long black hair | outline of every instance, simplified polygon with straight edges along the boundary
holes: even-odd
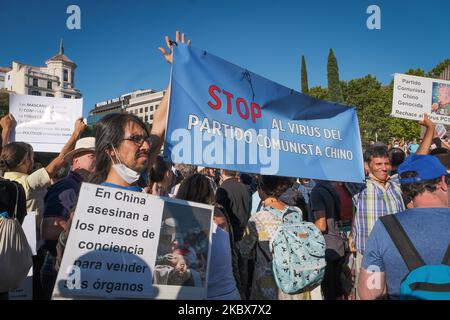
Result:
[[[107,152],[112,146],[117,149],[120,145],[124,136],[124,129],[127,123],[133,122],[140,126],[148,135],[148,131],[144,123],[136,115],[125,113],[116,113],[114,114],[109,114],[103,117],[96,125],[96,143],[95,154],[96,158],[95,167],[95,171],[91,176],[89,180],[93,183],[99,184],[105,181],[107,177],[112,164],[111,159]]]

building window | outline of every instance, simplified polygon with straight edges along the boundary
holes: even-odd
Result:
[[[10,80],[10,75],[8,75],[8,80]]]
[[[146,114],[145,118],[145,122],[148,122],[148,116]]]
[[[38,79],[34,78],[33,79],[33,86],[37,87],[38,85]]]
[[[153,114],[150,115],[150,120],[153,120]]]
[[[73,97],[70,95],[64,95],[64,98],[68,98],[69,99]]]
[[[40,96],[41,95],[39,91],[37,91],[33,90],[32,92],[31,90],[31,95]]]
[[[69,70],[65,69],[63,71],[63,81],[68,81],[68,71]]]
[[[74,71],[71,71],[71,81],[73,87],[74,85]]]
[[[51,81],[47,81],[47,89],[52,89],[52,82]]]
[[[142,115],[143,112],[143,108],[140,108],[140,112]]]
[[[49,97],[54,97],[54,95],[49,93],[47,93],[46,96]]]
[[[145,111],[147,114],[148,111],[148,107],[145,107]]]
[[[153,104],[151,107],[150,105],[150,111],[152,112],[154,108]]]

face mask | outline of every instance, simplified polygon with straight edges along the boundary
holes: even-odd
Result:
[[[114,150],[116,155],[119,162],[118,164],[113,164],[112,167],[120,177],[130,185],[134,183],[139,179],[140,175],[140,174],[124,165],[121,161],[115,148],[113,147]]]

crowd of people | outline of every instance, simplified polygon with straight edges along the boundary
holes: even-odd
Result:
[[[50,299],[69,233],[80,187],[83,181],[126,190],[191,201],[215,206],[214,213],[206,298],[227,300],[264,299],[396,299],[404,297],[403,281],[415,268],[426,265],[449,264],[450,223],[449,192],[450,151],[445,143],[436,147],[435,124],[425,116],[421,124],[427,129],[420,144],[412,143],[407,146],[375,144],[365,147],[364,158],[366,181],[360,184],[317,180],[299,177],[266,176],[166,162],[159,154],[164,139],[169,89],[158,107],[150,133],[142,120],[131,114],[109,114],[98,122],[95,137],[79,138],[86,126],[81,119],[76,121],[72,135],[58,156],[44,167],[35,170],[33,148],[25,142],[9,142],[9,134],[16,124],[10,114],[1,119],[2,139],[0,166],[2,183],[17,183],[18,189],[9,189],[16,205],[13,209],[10,200],[2,198],[0,213],[4,219],[16,216],[21,224],[27,213],[36,215],[39,252],[33,258],[33,299]],[[274,257],[271,243],[277,230],[283,223],[287,213],[293,214],[323,235],[325,261],[323,279],[294,293],[286,293],[278,286],[272,266]],[[167,247],[159,253],[153,281],[158,284],[201,286],[196,264],[202,264],[202,249],[190,246],[188,241],[180,241],[168,233]],[[398,243],[409,243],[409,250],[415,253],[416,263],[410,263]],[[166,36],[168,50],[160,48],[163,57],[172,64],[171,48],[174,43]],[[404,231],[405,237],[399,241],[391,229],[392,224]],[[188,43],[184,35],[177,32],[175,42]],[[0,292],[0,299],[8,299],[8,292]],[[164,223],[169,226],[174,222],[166,218]],[[395,216],[394,223],[384,217]]]

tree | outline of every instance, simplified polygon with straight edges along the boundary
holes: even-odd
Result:
[[[307,94],[308,92],[308,84],[307,73],[306,64],[305,60],[304,55],[302,55],[301,70],[301,92]]]
[[[343,98],[340,85],[339,78],[339,73],[338,66],[336,58],[332,49],[330,49],[328,57],[327,71],[328,85],[328,100],[334,102],[341,103],[343,102]]]
[[[450,66],[450,59],[446,59],[440,63],[430,71],[427,74],[428,77],[435,78],[439,78],[440,74],[449,66]]]
[[[1,117],[7,114],[9,109],[9,94],[5,92],[0,92],[0,117]]]
[[[328,90],[327,88],[323,88],[320,86],[315,86],[317,87],[312,87],[312,88],[308,90],[308,95],[315,98],[323,100],[326,100],[328,97]]]

